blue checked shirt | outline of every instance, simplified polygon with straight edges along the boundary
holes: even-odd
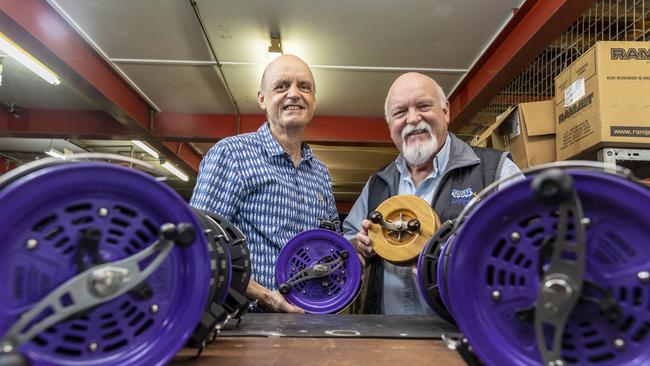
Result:
[[[274,276],[276,259],[280,250],[292,237],[305,230],[319,227],[320,219],[333,220],[338,218],[332,191],[331,178],[325,165],[312,155],[311,149],[303,142],[300,162],[296,168],[290,157],[272,136],[268,124],[264,124],[255,132],[222,139],[211,148],[201,163],[197,181],[190,204],[194,207],[219,214],[237,226],[246,236],[251,255],[253,279],[268,289],[276,289]]]

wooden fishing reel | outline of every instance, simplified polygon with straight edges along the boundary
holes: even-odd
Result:
[[[381,203],[368,217],[372,224],[368,234],[372,242],[373,247],[376,253],[387,261],[397,264],[407,263],[417,258],[424,246],[440,226],[440,219],[431,206],[423,199],[415,195],[398,195],[390,198]]]

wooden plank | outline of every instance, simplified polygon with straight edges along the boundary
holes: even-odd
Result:
[[[457,353],[447,348],[441,340],[354,339],[348,338],[295,338],[273,337],[222,337],[207,345],[202,355],[195,359],[196,350],[182,349],[169,365],[181,365],[204,366],[210,365],[229,366],[289,365],[316,366],[334,365],[339,366],[376,365],[425,365],[434,364],[449,366],[464,366],[465,364]]]

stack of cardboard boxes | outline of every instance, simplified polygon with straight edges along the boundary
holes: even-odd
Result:
[[[477,144],[511,151],[516,164],[522,168],[547,162],[583,157],[603,147],[621,147],[650,148],[650,42],[599,42],[555,78],[555,100],[549,101],[523,103],[499,116],[494,124],[479,137]]]

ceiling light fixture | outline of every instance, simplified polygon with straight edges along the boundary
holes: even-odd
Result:
[[[131,140],[133,144],[134,144],[158,160],[159,156],[158,152],[143,142],[138,140]]]
[[[177,177],[183,181],[187,182],[190,178],[184,173],[174,166],[168,162],[165,162],[161,165]]]
[[[283,52],[281,40],[279,35],[277,35],[271,34],[270,45],[268,48],[268,62],[272,61],[276,58],[283,54]]]
[[[17,61],[52,85],[59,85],[61,81],[58,75],[51,70],[3,34],[0,32],[0,50]]]
[[[269,47],[268,48],[268,52],[271,53],[278,53],[282,54],[283,52],[282,47],[281,40],[279,35],[271,35],[271,42]]]

